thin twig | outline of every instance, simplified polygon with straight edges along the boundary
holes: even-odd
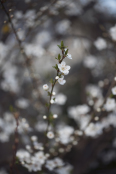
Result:
[[[52,95],[55,85],[57,81],[57,79],[55,79],[53,85],[52,83],[52,88],[50,93],[50,97],[48,105],[48,109],[47,120],[47,127],[45,133],[45,137],[44,150],[46,153],[47,140],[48,142],[47,133],[49,129],[50,123],[49,113],[50,115],[51,101]],[[64,50],[62,50],[62,59],[58,62],[60,63],[64,60],[65,56],[64,54]],[[59,74],[59,70],[57,70],[57,75],[56,76],[60,75]]]

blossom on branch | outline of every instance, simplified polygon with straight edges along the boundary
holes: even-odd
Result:
[[[64,76],[60,76],[62,77],[58,79],[59,84],[64,85],[66,82],[66,80],[64,80]]]
[[[43,88],[46,92],[49,88],[50,87],[46,84],[45,85],[44,83]]]
[[[63,60],[59,65],[58,63],[58,67],[60,71],[61,72],[66,75],[69,73],[70,67],[71,66],[66,65],[66,64]]]

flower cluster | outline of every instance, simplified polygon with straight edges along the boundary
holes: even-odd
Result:
[[[19,150],[17,153],[17,157],[18,157],[22,165],[27,168],[29,172],[33,171],[37,172],[35,171],[41,171],[42,167],[42,166],[45,162],[46,158],[47,160],[47,156],[45,156],[45,154],[41,151],[36,152],[34,155],[31,155],[28,151],[24,150]]]

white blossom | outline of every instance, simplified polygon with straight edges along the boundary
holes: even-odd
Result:
[[[32,27],[34,25],[34,21],[36,17],[36,14],[35,10],[27,10],[24,16],[26,22],[25,23],[26,26],[28,27]]]
[[[61,34],[66,33],[67,32],[69,28],[71,23],[70,22],[69,20],[65,19],[61,21],[56,24],[56,31]]]
[[[56,76],[55,79],[58,80],[59,78],[59,76]]]
[[[47,116],[45,115],[44,114],[43,119],[47,119]]]
[[[55,96],[57,94],[54,92],[52,92],[52,95]]]
[[[9,141],[9,137],[7,133],[3,132],[1,132],[0,135],[0,140],[3,144],[4,143]]]
[[[56,166],[56,165],[53,160],[47,160],[46,163],[45,167],[49,169],[51,172]]]
[[[37,141],[38,137],[37,139],[37,136],[33,135],[32,137],[31,135],[31,140],[33,141]]]
[[[58,116],[59,115],[55,114],[54,113],[53,118],[57,118]]]
[[[24,109],[28,107],[29,105],[29,100],[28,100],[24,98],[19,98],[21,99],[16,100],[16,106],[22,109]]]
[[[57,167],[62,167],[64,164],[62,160],[63,159],[61,159],[57,157],[52,160],[47,160],[46,162],[46,166],[45,164],[46,168],[48,168],[50,171]]]
[[[91,122],[85,130],[85,133],[87,136],[96,137],[101,134],[102,134],[102,128],[103,128],[101,123],[95,123],[97,124],[92,123]]]
[[[18,129],[19,133],[23,133],[28,131],[28,132],[32,131],[32,129],[29,125],[26,119],[24,118],[23,118],[19,120],[19,124]]]
[[[23,15],[22,11],[17,11],[15,12],[15,16],[17,19],[21,19],[23,16]]]
[[[18,36],[20,40],[23,40],[25,37],[25,32],[23,30],[19,30],[17,33]]]
[[[63,127],[59,127],[58,132],[57,130],[59,137],[59,138],[62,144],[67,144],[71,141],[70,137],[73,133],[74,131],[73,127],[69,126],[65,126]]]
[[[25,150],[21,149],[20,151],[19,149],[16,155],[19,159],[23,166],[27,168],[29,172],[33,171],[37,172],[35,171],[40,171],[42,167],[42,166],[45,162],[46,158],[46,156],[45,156],[43,151],[39,151],[34,154],[33,155]]]
[[[47,137],[50,139],[53,139],[54,137],[54,133],[50,131],[47,133]]]
[[[104,107],[106,111],[110,111],[114,110],[116,106],[115,99],[109,98],[108,98],[105,105],[104,106]]]
[[[29,158],[30,158],[30,153],[28,151],[21,149],[17,151],[16,156],[21,160],[25,160]]]
[[[97,39],[94,43],[95,47],[99,50],[105,49],[107,47],[107,43],[106,42],[103,38],[100,37],[98,38]]]
[[[58,157],[56,157],[55,159],[54,157],[54,162],[58,168],[59,167],[60,167],[64,165],[63,161],[61,161],[63,160]]]
[[[102,94],[101,90],[98,86],[92,85],[91,84],[87,86],[86,89],[87,94],[89,94],[92,98],[97,97],[97,98],[101,96],[102,96]]]
[[[68,113],[70,117],[74,119],[77,123],[78,124],[79,124],[81,130],[84,130],[85,126],[86,127],[90,120],[90,115],[86,115],[90,110],[90,109],[85,103],[84,105],[80,105],[71,107],[68,108]]]
[[[66,64],[63,60],[59,65],[58,63],[58,67],[60,71],[61,72],[66,75],[69,73],[70,67],[71,66],[66,65]]]
[[[69,107],[68,111],[69,115],[75,118],[75,117],[79,117],[78,116],[87,114],[90,110],[89,106],[88,106],[85,104],[82,105],[74,106],[73,107]]]
[[[64,80],[64,76],[60,76],[62,77],[58,79],[58,83],[62,85],[64,85],[66,82],[66,80]]]
[[[56,96],[56,100],[57,104],[62,105],[64,105],[67,99],[67,98],[64,94],[60,93]]]
[[[46,84],[45,85],[44,83],[43,88],[46,92],[49,88],[50,87]]]
[[[44,164],[46,159],[46,158],[43,151],[40,151],[35,153],[35,157],[36,157],[40,164]]]
[[[53,104],[55,103],[55,99],[51,98],[50,103]]]
[[[47,124],[43,121],[38,121],[35,125],[36,130],[40,132],[44,132],[46,130]],[[47,119],[47,116],[45,115],[44,114],[43,119]]]

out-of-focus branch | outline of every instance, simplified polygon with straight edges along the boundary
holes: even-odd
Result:
[[[32,69],[31,59],[28,55],[27,57],[27,54],[26,54],[22,45],[22,41],[20,40],[15,28],[10,16],[6,9],[2,0],[0,0],[0,1],[2,8],[7,16],[8,19],[14,33],[19,46],[20,50],[22,54],[25,59],[25,63],[28,69],[30,77],[31,77],[32,81],[33,90],[34,89],[36,89],[37,90],[39,99],[41,99],[42,103],[44,103],[43,98],[42,100],[41,94],[39,90],[38,86],[40,83],[40,82],[34,71],[33,67]]]
[[[27,38],[30,34],[37,26],[42,25],[42,23],[43,23],[47,20],[45,19],[44,19],[40,21],[39,20],[39,24],[38,21],[42,16],[47,14],[48,16],[48,11],[51,6],[55,4],[58,0],[53,0],[46,8],[45,10],[41,11],[38,12],[36,17],[34,26],[32,28],[31,27],[27,33],[25,38]],[[49,18],[51,16],[49,13]]]

